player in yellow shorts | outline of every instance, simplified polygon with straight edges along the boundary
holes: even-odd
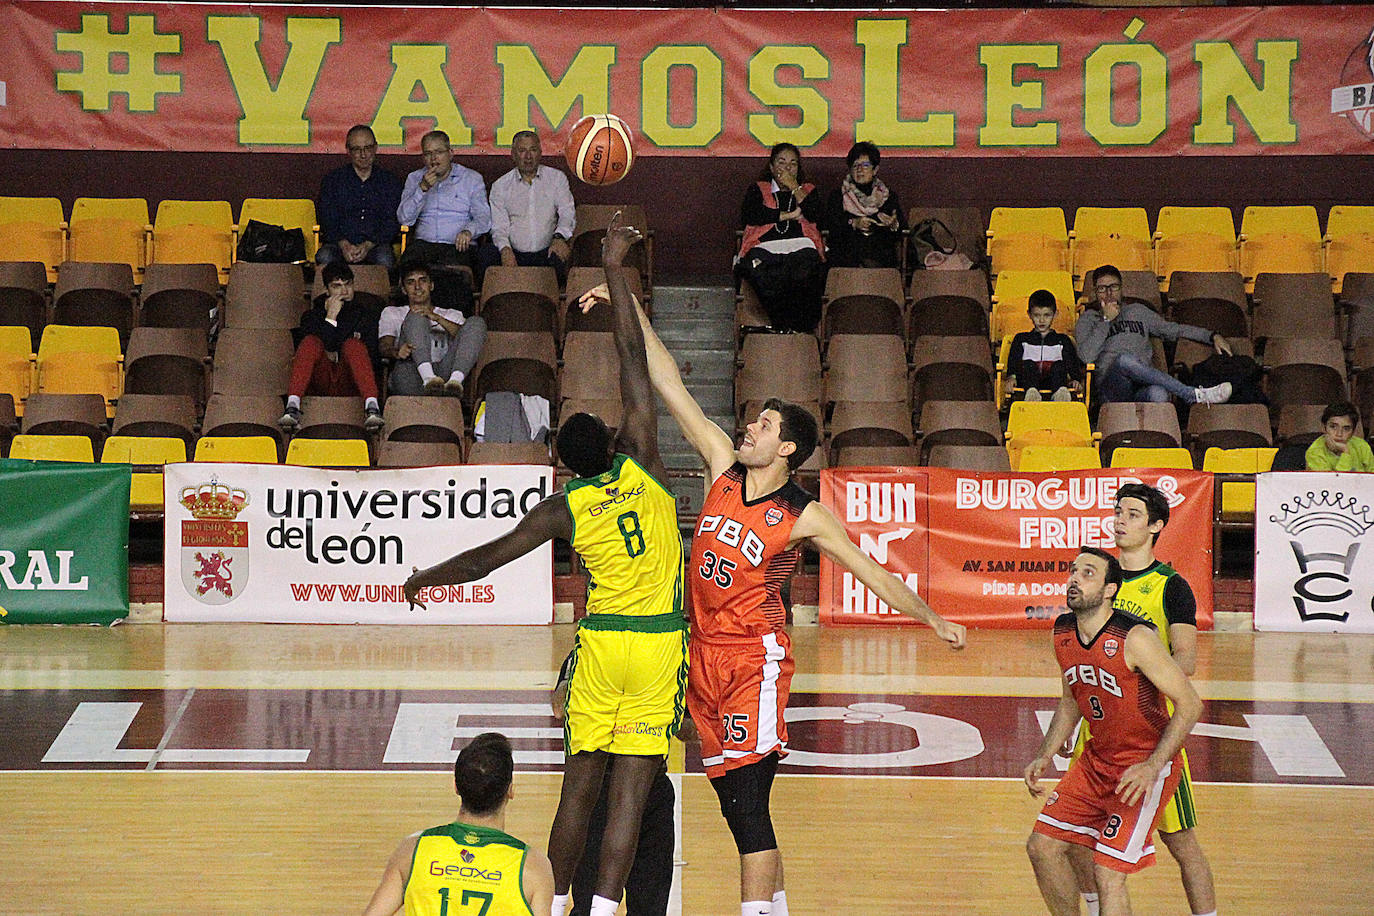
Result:
[[[546,856],[504,832],[506,806],[512,796],[513,756],[509,741],[499,733],[489,732],[477,736],[457,755],[454,772],[455,788],[461,799],[458,820],[411,835],[398,846],[388,862],[381,881],[363,916],[391,916],[404,906],[405,916],[443,916],[481,912],[487,916],[527,916],[549,912],[553,888],[552,869]]]
[[[562,792],[549,843],[555,886],[551,916],[564,916],[592,811],[601,792],[609,754],[618,755],[610,774],[608,814],[596,887],[589,916],[611,916],[619,904],[632,861],[644,803],[683,714],[687,665],[687,624],[682,605],[683,548],[676,517],[676,505],[658,449],[657,413],[649,377],[644,340],[622,262],[641,234],[614,219],[607,231],[602,254],[613,308],[613,335],[620,365],[621,426],[613,438],[602,419],[583,412],[561,420],[556,445],[559,458],[577,475],[563,490],[538,504],[506,535],[410,576],[404,587],[411,602],[422,587],[475,581],[553,537],[567,540],[579,554],[588,573],[587,613],[577,631],[565,724],[566,757]]]
[[[1177,664],[1190,677],[1195,673],[1197,654],[1195,597],[1186,580],[1171,567],[1155,558],[1154,544],[1169,519],[1169,501],[1159,489],[1143,484],[1128,484],[1118,489],[1113,528],[1125,579],[1114,600],[1114,607],[1150,621]],[[1192,912],[1196,916],[1216,916],[1217,906],[1211,867],[1194,831],[1197,819],[1186,752],[1182,752],[1182,778],[1174,795],[1164,810],[1157,827],[1161,839],[1179,865],[1182,882]],[[1074,859],[1080,887],[1084,894],[1091,915],[1097,912],[1091,864]],[[1085,718],[1080,729],[1073,756],[1080,754],[1089,735],[1088,723]]]

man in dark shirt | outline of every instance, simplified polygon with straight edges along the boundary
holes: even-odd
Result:
[[[376,165],[377,142],[373,131],[367,125],[357,125],[350,129],[346,142],[350,163],[328,173],[322,181],[318,209],[321,232],[321,243],[315,260],[322,266],[338,259],[350,263],[371,263],[394,269],[395,259],[392,243],[399,233],[396,211],[402,191],[402,182],[396,175]]]
[[[298,428],[302,419],[301,397],[306,394],[330,396],[360,396],[364,398],[365,426],[369,432],[381,428],[383,420],[378,401],[378,386],[368,344],[376,335],[376,318],[370,319],[353,298],[353,270],[343,261],[334,261],[324,266],[322,277],[326,290],[302,316],[300,324],[301,340],[294,357],[288,385],[287,408],[278,423],[286,432]]]

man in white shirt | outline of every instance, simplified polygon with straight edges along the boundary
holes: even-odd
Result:
[[[431,302],[434,284],[429,268],[421,262],[403,266],[400,286],[409,305],[388,307],[382,311],[378,325],[379,349],[383,356],[395,360],[388,384],[391,393],[399,395],[440,394],[461,397],[464,379],[475,365],[486,337],[486,324],[479,315],[467,319],[459,309],[437,308]]]
[[[485,266],[554,266],[562,283],[570,256],[570,242],[575,226],[575,206],[566,175],[561,171],[540,164],[542,151],[539,136],[531,129],[517,132],[513,140],[511,152],[515,167],[493,183],[490,195],[491,227],[491,245],[483,247],[482,258]]]

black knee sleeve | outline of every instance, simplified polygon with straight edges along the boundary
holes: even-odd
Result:
[[[711,781],[720,801],[721,810],[741,855],[776,849],[777,844],[769,810],[769,796],[778,761],[777,755],[770,755],[761,761],[731,770]]]

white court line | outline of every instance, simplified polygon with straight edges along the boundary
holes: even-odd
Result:
[[[178,690],[187,689],[303,690],[307,689],[398,690],[551,690],[557,672],[546,670],[457,671],[418,671],[402,669],[356,670],[168,670],[26,669],[0,670],[0,690],[38,689],[57,690],[90,689],[119,690],[146,689]],[[837,674],[798,674],[793,678],[792,693],[826,693],[967,696],[1057,697],[1061,689],[1057,678],[1006,676],[949,676]],[[1341,702],[1374,702],[1374,684],[1227,681],[1194,679],[1194,686],[1205,700]]]

